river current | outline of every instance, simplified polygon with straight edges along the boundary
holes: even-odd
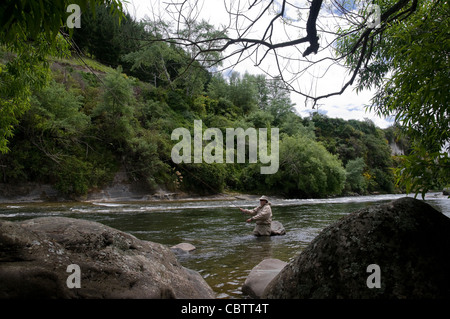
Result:
[[[178,257],[183,266],[198,271],[213,289],[218,298],[243,298],[241,288],[251,269],[264,259],[275,258],[288,262],[297,256],[319,233],[322,229],[351,212],[368,206],[393,200],[406,195],[375,195],[373,196],[343,197],[328,199],[275,199],[271,200],[274,220],[281,222],[287,231],[286,235],[261,238],[257,238],[252,235],[254,225],[245,223],[246,217],[236,207],[252,208],[259,204],[254,200],[215,200],[124,202],[119,203],[91,202],[34,203],[0,204],[0,219],[15,221],[46,216],[62,216],[96,221],[131,234],[141,239],[156,242],[170,246],[185,242],[193,244],[197,249],[189,254]],[[450,218],[450,199],[437,192],[426,195],[425,201]]]

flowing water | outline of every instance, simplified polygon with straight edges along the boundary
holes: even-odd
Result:
[[[252,235],[254,225],[245,223],[246,217],[236,207],[253,208],[258,202],[245,200],[225,201],[202,201],[198,200],[188,201],[101,203],[60,203],[0,204],[0,219],[14,221],[46,216],[60,216],[78,218],[96,221],[129,233],[141,239],[156,242],[170,246],[183,242],[192,243],[197,249],[189,254],[179,256],[179,260],[185,267],[198,271],[217,294],[217,298],[243,298],[241,288],[251,269],[265,258],[275,258],[288,262],[300,253],[322,229],[342,217],[358,209],[399,198],[405,195],[380,195],[376,196],[343,197],[331,199],[287,200],[278,199],[272,200],[272,208],[275,220],[280,221],[288,232],[283,236],[257,238]],[[439,194],[428,194],[425,201],[450,217],[450,199]]]

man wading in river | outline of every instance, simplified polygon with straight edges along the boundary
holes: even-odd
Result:
[[[255,221],[256,225],[253,231],[254,236],[271,236],[271,227],[272,217],[271,204],[266,196],[262,196],[259,200],[260,200],[260,205],[251,210],[243,209],[244,208],[239,208],[242,212],[253,216],[245,221],[249,223]]]

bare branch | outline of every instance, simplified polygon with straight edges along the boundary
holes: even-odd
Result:
[[[353,7],[349,7],[347,2],[336,0],[326,3],[322,0],[309,0],[309,7],[302,7],[287,0],[279,1],[270,0],[264,1],[255,0],[246,2],[244,7],[241,1],[223,0],[225,11],[228,16],[228,21],[215,36],[199,38],[194,36],[192,30],[202,8],[201,0],[173,0],[166,3],[166,8],[177,24],[174,31],[167,28],[163,36],[156,37],[152,41],[165,41],[191,50],[193,60],[199,61],[204,67],[215,67],[226,61],[231,65],[224,66],[222,70],[232,68],[242,62],[251,60],[254,66],[258,67],[269,77],[282,79],[290,90],[313,102],[313,107],[321,99],[341,94],[353,84],[361,69],[367,67],[371,59],[376,36],[381,36],[391,23],[405,19],[415,11],[418,0],[399,0],[381,14],[381,26],[377,28],[367,28],[365,17]],[[355,64],[349,76],[335,92],[320,94],[314,94],[300,88],[301,79],[312,76],[315,81],[321,79],[330,68],[350,56],[355,56]],[[333,48],[338,40],[359,35],[353,47],[339,57],[325,56]],[[321,65],[325,73],[317,76],[312,67]],[[338,24],[343,27],[339,32],[335,31]],[[211,53],[218,53],[221,57],[211,57]],[[348,29],[347,33],[341,30]],[[298,17],[294,17],[295,12]]]

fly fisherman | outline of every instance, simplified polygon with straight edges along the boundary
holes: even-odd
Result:
[[[266,196],[261,196],[260,201],[260,205],[251,210],[243,209],[244,208],[239,208],[242,212],[253,216],[245,221],[249,223],[255,221],[256,225],[252,233],[256,236],[271,236],[271,227],[272,217],[271,204]]]

